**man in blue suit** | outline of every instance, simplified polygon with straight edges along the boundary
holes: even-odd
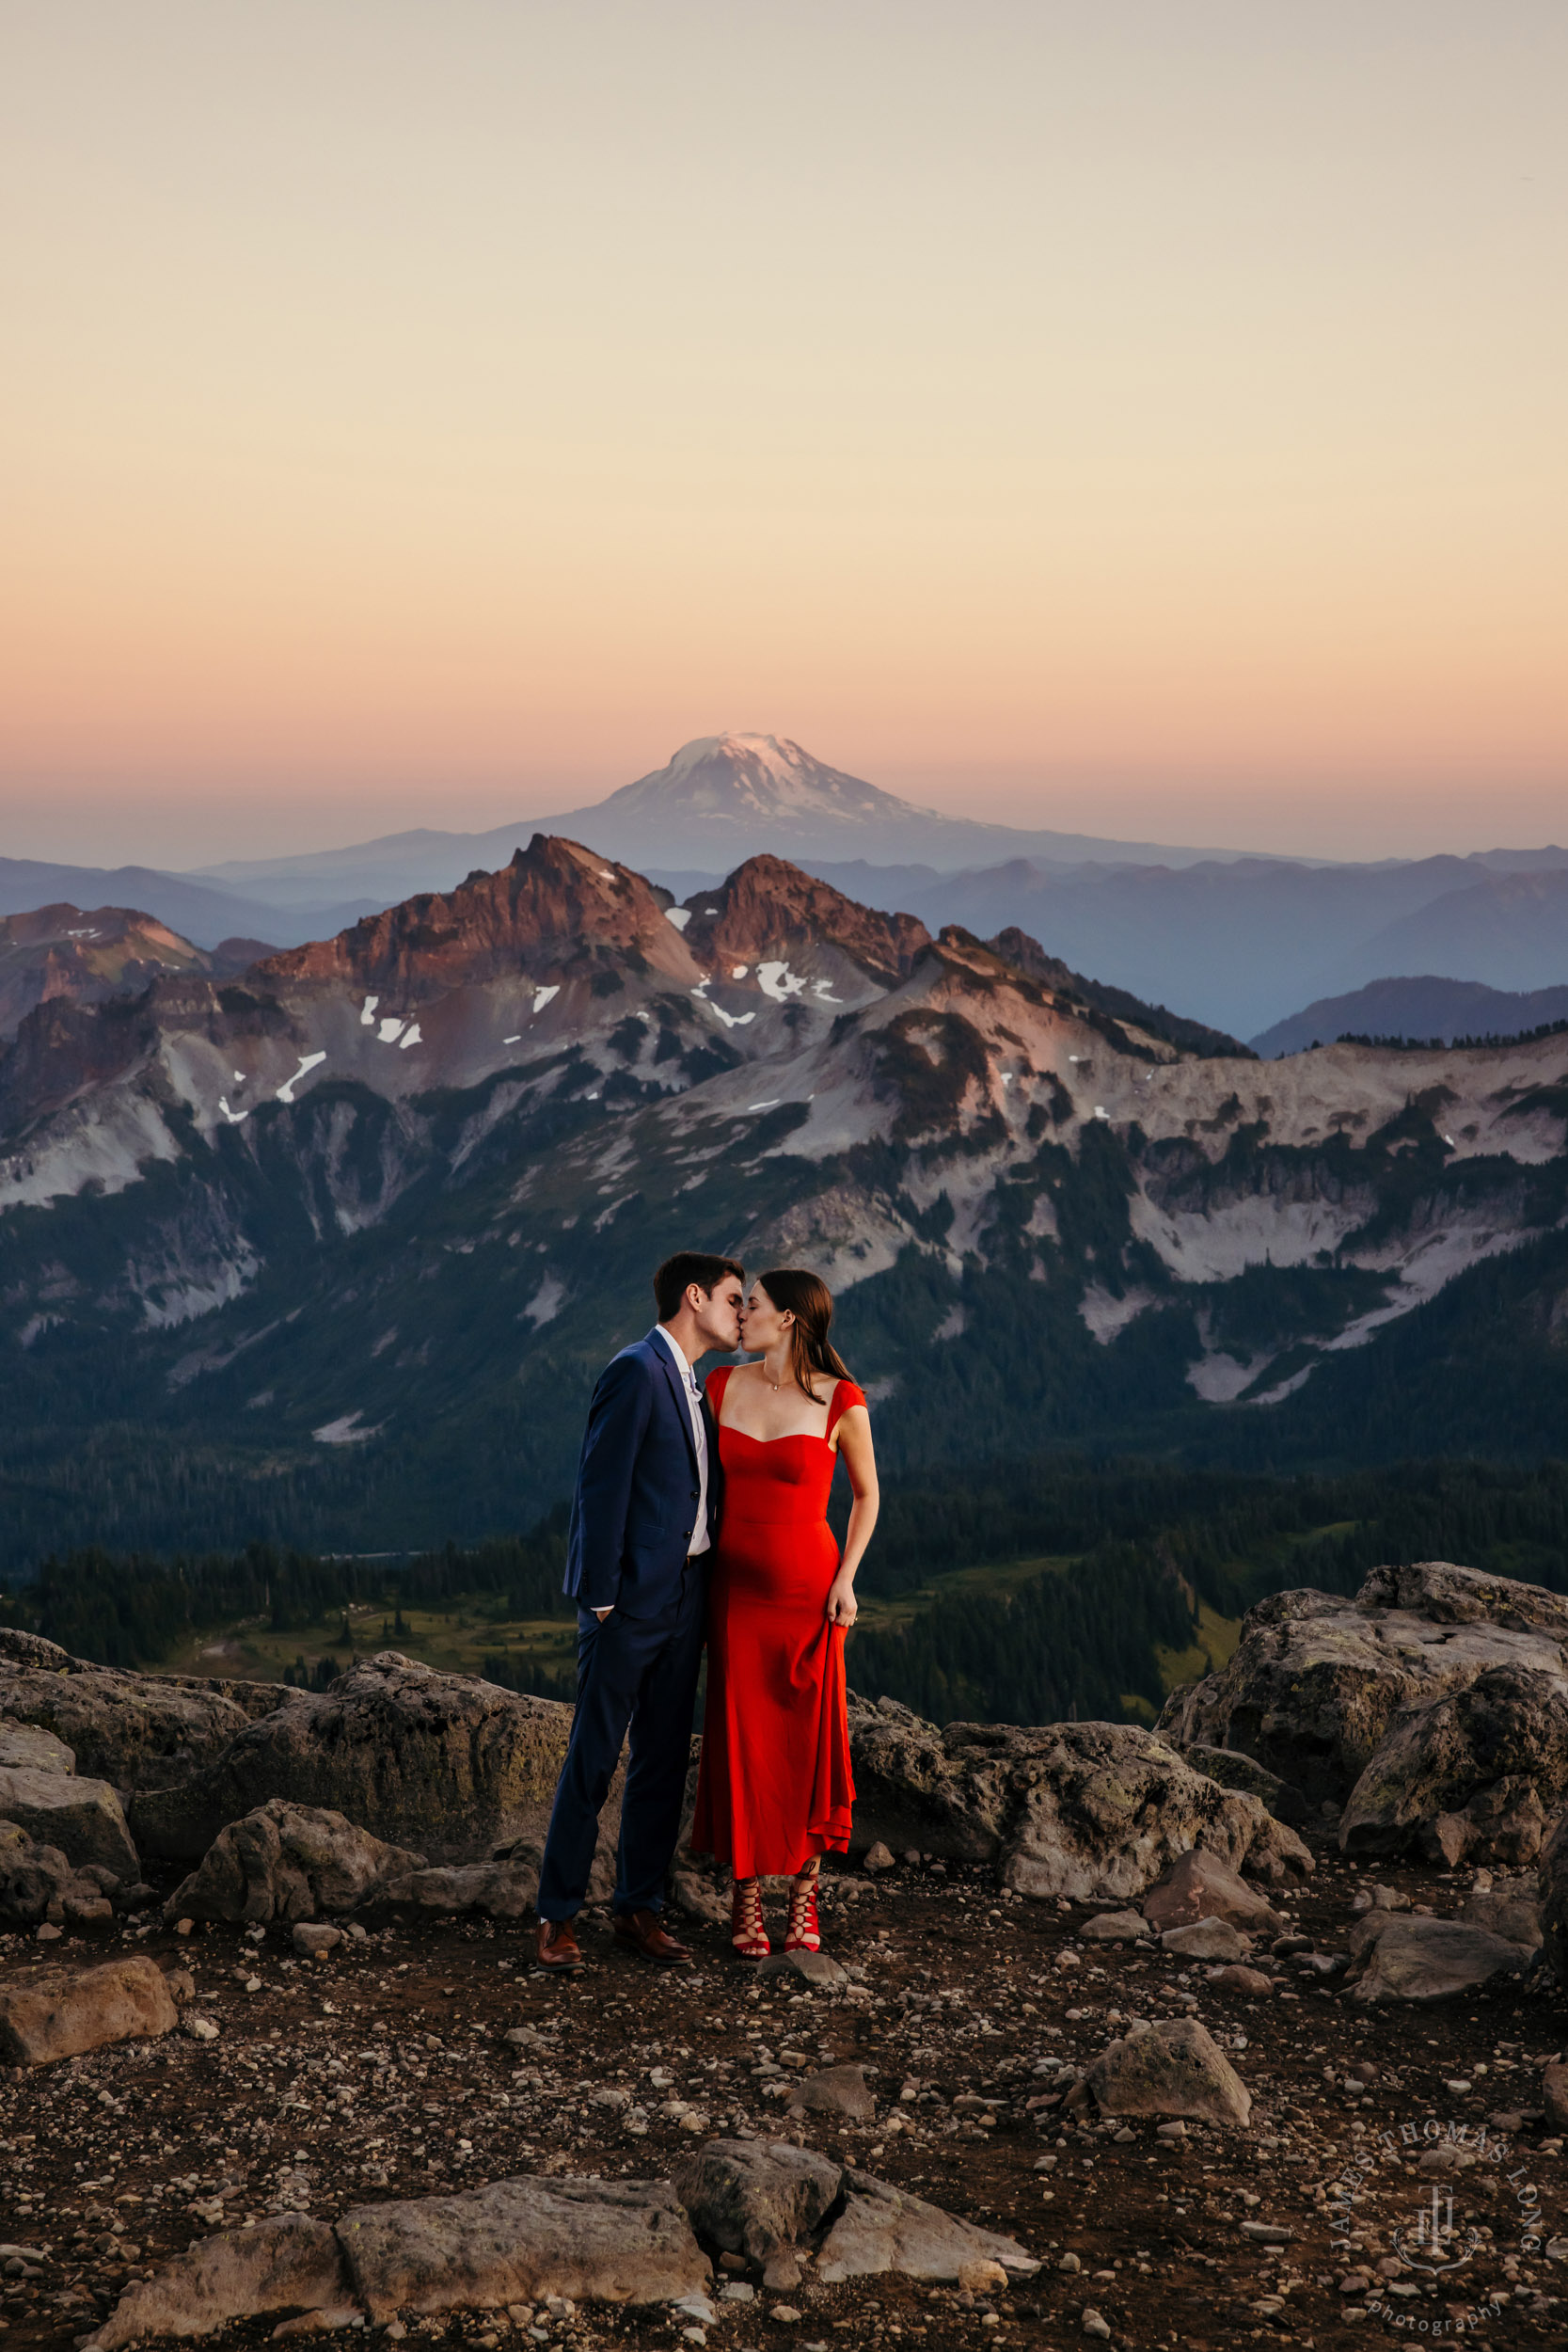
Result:
[[[621,1351],[602,1373],[592,1398],[570,1521],[564,1589],[578,1608],[578,1695],[544,1854],[538,1899],[538,1963],[551,1973],[574,1973],[584,1963],[572,1924],[586,1897],[600,1815],[628,1729],[630,1735],[613,1905],[615,1940],[638,1957],[664,1966],[691,1966],[691,1955],[662,1927],[663,1883],[678,1834],[705,1619],[707,1568],[723,1500],[717,1427],[692,1366],[707,1351],[738,1346],[744,1270],[730,1258],[683,1251],[661,1264],[654,1278],[658,1322],[646,1337]]]

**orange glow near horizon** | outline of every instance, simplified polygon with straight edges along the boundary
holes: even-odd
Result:
[[[596,800],[698,734],[770,730],[910,798],[1016,824],[1361,856],[1538,842],[1568,834],[1568,162],[1560,135],[1568,17],[1557,5],[1483,11],[1457,0],[1261,12],[1242,1],[829,8],[742,12],[706,0],[426,9],[394,0],[277,0],[266,11],[214,11],[188,0],[23,0],[0,40],[0,257],[8,315],[0,449],[0,853],[179,864],[323,846],[415,823],[474,828]]]

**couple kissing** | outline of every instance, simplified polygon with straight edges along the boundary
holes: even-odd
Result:
[[[784,1950],[819,1949],[816,1894],[821,1854],[847,1851],[854,1792],[847,1735],[844,1637],[855,1618],[854,1578],[877,1520],[879,1495],[867,1402],[828,1340],[833,1303],[826,1283],[803,1269],[774,1269],[745,1287],[744,1268],[726,1257],[681,1251],[655,1273],[656,1327],[611,1359],[594,1390],[572,1502],[564,1591],[578,1603],[578,1693],[540,1873],[537,1955],[544,1970],[569,1975],[585,1964],[573,1924],[585,1900],[601,1810],[629,1733],[612,1915],[614,1941],[651,1963],[689,1968],[693,1957],[663,1926],[664,1882],[678,1836],[699,1669],[705,1641],[709,1666],[692,1847],[733,1869],[732,1946],[744,1961],[769,1953],[760,1893],[763,1876],[792,1880]],[[843,1457],[853,1499],[842,1559],[825,1516],[835,1465]],[[701,1385],[694,1367],[706,1353],[744,1351],[753,1360],[721,1366]]]

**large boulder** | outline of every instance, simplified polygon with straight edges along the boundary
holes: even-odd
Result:
[[[1347,1800],[1339,1830],[1339,1845],[1349,1853],[1384,1856],[1409,1850],[1451,1868],[1465,1862],[1517,1867],[1535,1862],[1546,1829],[1568,1799],[1568,1682],[1538,1668],[1509,1665],[1489,1668],[1468,1685],[1399,1717],[1372,1755]]]
[[[12,1972],[0,1987],[0,2058],[12,2064],[35,2066],[87,2053],[124,2040],[156,2038],[172,2030],[178,2022],[175,2003],[162,1972],[149,1955],[136,1953],[85,1969],[47,1965]]]
[[[129,1884],[139,1878],[139,1867],[118,1794],[107,1783],[55,1770],[0,1769],[0,1820],[16,1824],[37,1842],[61,1850],[75,1867],[95,1864]]]
[[[1237,1650],[1227,1666],[1171,1696],[1157,1727],[1175,1746],[1227,1749],[1250,1755],[1313,1802],[1343,1803],[1400,1713],[1467,1686],[1489,1669],[1507,1666],[1543,1672],[1559,1687],[1568,1687],[1568,1599],[1535,1586],[1438,1561],[1373,1570],[1354,1600],[1305,1589],[1272,1595],[1246,1612]]]
[[[275,1709],[288,1695],[281,1686],[131,1673],[84,1661],[40,1637],[0,1628],[0,1718],[42,1727],[73,1752],[76,1769],[123,1790],[162,1787],[179,1781],[219,1755],[253,1719]]]
[[[871,1705],[850,1693],[850,1737],[856,1787],[855,1836],[858,1848],[881,1841],[896,1851],[912,1847],[953,1859],[995,1862],[1002,1882],[1026,1894],[1088,1900],[1138,1895],[1181,1853],[1201,1847],[1230,1867],[1273,1879],[1311,1870],[1311,1859],[1301,1840],[1254,1796],[1229,1790],[1190,1767],[1167,1742],[1141,1725],[1090,1722],[1033,1727],[953,1724],[939,1730],[890,1698]]]
[[[1528,1971],[1532,1956],[1530,1949],[1486,1928],[1457,1919],[1373,1911],[1357,1923],[1350,1934],[1352,1963],[1346,1979],[1354,2003],[1365,2007],[1396,2003],[1430,2004],[1469,1994],[1495,1980],[1518,1977]]]
[[[356,1661],[323,1693],[291,1692],[286,1705],[239,1732],[221,1756],[176,1788],[138,1794],[131,1809],[132,1829],[144,1854],[193,1863],[205,1853],[223,1827],[274,1798],[337,1812],[379,1838],[414,1849],[436,1864],[484,1861],[522,1839],[535,1849],[545,1835],[570,1728],[570,1707],[516,1693],[473,1677],[440,1672],[391,1651]],[[612,1853],[619,1824],[619,1778],[601,1819],[600,1851]]]
[[[404,1880],[423,1867],[424,1856],[376,1838],[335,1811],[296,1804],[276,1798],[221,1830],[197,1869],[179,1885],[165,1906],[166,1918],[261,1922],[309,1920],[320,1913],[351,1911],[388,1880]]]

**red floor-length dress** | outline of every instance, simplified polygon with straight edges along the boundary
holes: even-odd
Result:
[[[854,1792],[847,1721],[844,1629],[828,1624],[825,1608],[841,1555],[825,1516],[837,1452],[828,1439],[845,1409],[866,1402],[858,1386],[840,1379],[830,1403],[827,1437],[798,1434],[766,1441],[720,1424],[725,1502],[709,1592],[706,1703],[691,1850],[731,1864],[736,1878],[796,1875],[814,1854],[847,1851]],[[731,1367],[711,1374],[706,1392],[719,1421]]]

